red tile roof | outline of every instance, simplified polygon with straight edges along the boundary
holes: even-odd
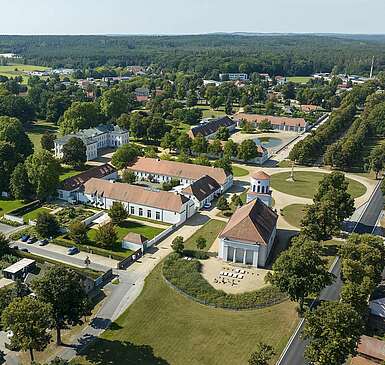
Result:
[[[251,177],[257,180],[268,180],[270,179],[270,175],[269,175],[263,171],[261,170],[258,171],[251,174]]]
[[[274,116],[254,114],[240,113],[234,114],[234,119],[238,121],[245,120],[246,122],[259,124],[262,120],[269,120],[272,125],[287,126],[296,126],[305,127],[306,123],[305,118],[294,118],[279,116]]]
[[[275,229],[278,216],[273,210],[265,205],[260,199],[256,199],[237,209],[219,236],[221,238],[227,238],[255,245],[262,244],[267,245],[272,234]]]
[[[228,176],[222,168],[218,168],[172,161],[163,160],[143,157],[139,157],[139,158],[127,168],[132,171],[142,172],[154,175],[163,175],[178,178],[182,178],[194,180],[197,180],[206,175],[207,175],[215,179],[220,185],[225,185]]]
[[[366,357],[378,360],[384,361],[385,359],[385,342],[372,337],[367,336],[363,335],[360,339],[357,350],[358,354],[364,355]]]

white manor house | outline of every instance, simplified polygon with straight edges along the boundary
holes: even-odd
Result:
[[[113,148],[117,148],[129,143],[129,133],[126,129],[113,125],[104,125],[102,124],[93,128],[81,130],[76,133],[66,135],[55,140],[54,152],[56,158],[63,158],[63,147],[71,138],[75,137],[82,140],[86,147],[86,151],[87,161],[89,161],[97,158],[100,149],[111,147]]]

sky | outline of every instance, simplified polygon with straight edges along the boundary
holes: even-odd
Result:
[[[200,34],[218,32],[298,33],[336,33],[385,34],[385,23],[383,19],[385,12],[385,0],[224,0],[59,0],[0,0],[1,7],[0,34]]]

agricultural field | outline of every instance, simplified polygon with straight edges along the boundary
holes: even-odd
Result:
[[[43,71],[49,68],[45,67],[32,65],[16,64],[10,64],[12,65],[0,66],[0,75],[8,77],[22,76],[23,78],[23,82],[25,85],[28,81],[29,77],[26,73],[26,72],[33,71]]]
[[[303,84],[308,82],[311,78],[310,76],[293,76],[285,78],[290,82]]]

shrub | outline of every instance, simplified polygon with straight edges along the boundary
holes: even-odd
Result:
[[[103,248],[108,249],[112,249],[117,240],[117,234],[114,226],[112,223],[108,223],[104,225],[99,227],[96,233],[96,237],[95,240],[98,245]]]
[[[184,249],[183,238],[182,236],[176,236],[172,242],[171,246],[174,251],[179,254],[182,254]]]
[[[75,221],[69,225],[69,237],[77,244],[79,244],[86,243],[88,239],[87,236],[87,229],[86,225],[82,222],[78,221]]]
[[[35,229],[37,233],[44,237],[50,237],[54,236],[58,233],[59,227],[58,221],[57,220],[54,215],[50,214],[47,212],[40,212],[37,217]]]
[[[269,286],[255,291],[238,294],[228,294],[221,290],[217,290],[208,283],[201,275],[201,263],[197,260],[183,260],[178,254],[171,254],[165,259],[162,269],[165,279],[177,288],[197,301],[204,304],[222,308],[237,309],[243,309],[260,308],[279,303],[287,298],[285,294],[281,292],[273,286]]]
[[[119,225],[128,217],[128,213],[127,211],[121,202],[114,202],[109,211],[108,214],[111,219],[111,222],[115,225]]]

